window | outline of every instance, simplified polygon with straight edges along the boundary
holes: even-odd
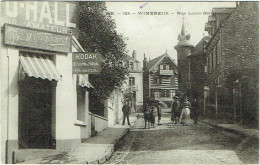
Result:
[[[204,72],[207,73],[207,66],[204,66]]]
[[[129,62],[129,68],[133,70],[134,68],[134,63],[130,61]]]
[[[169,65],[166,65],[166,70],[169,70]]]
[[[163,70],[163,65],[160,65],[160,70]]]
[[[171,98],[175,96],[175,90],[170,90],[170,96]]]
[[[135,84],[135,77],[130,77],[129,80],[129,86],[134,86]]]

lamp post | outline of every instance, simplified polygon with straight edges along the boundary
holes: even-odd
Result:
[[[204,86],[204,108],[203,106],[204,113],[203,113],[205,117],[206,107],[206,98],[209,90],[208,86]]]

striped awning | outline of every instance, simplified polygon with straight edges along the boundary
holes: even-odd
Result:
[[[79,77],[78,83],[81,87],[94,88],[88,80],[84,75],[79,74],[78,79]]]
[[[19,58],[20,58],[21,65],[19,73],[19,80],[23,80],[25,76],[26,75],[30,77],[40,78],[43,79],[47,79],[51,81],[53,80],[57,81],[61,79],[61,75],[58,72],[53,62],[48,56],[44,55],[25,54],[21,54]]]

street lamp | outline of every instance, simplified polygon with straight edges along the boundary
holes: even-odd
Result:
[[[205,115],[205,113],[206,109],[205,111],[206,107],[206,98],[210,89],[209,88],[208,86],[204,86],[204,108],[203,106],[204,110],[203,108],[204,112],[204,117]]]

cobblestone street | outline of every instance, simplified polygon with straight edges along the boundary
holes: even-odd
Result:
[[[143,118],[139,118],[127,137],[121,142],[109,161],[107,163],[127,163],[133,164],[137,163],[144,164],[164,164],[168,163],[179,164],[192,164],[196,163],[205,164],[222,164],[241,163],[258,164],[258,141],[248,138],[243,138],[234,134],[222,131],[220,132],[216,130],[212,127],[206,124],[198,122],[198,125],[185,126],[172,124],[170,121],[170,117],[167,116],[162,118],[161,124],[159,127],[156,123],[156,128],[144,129],[144,123]]]

